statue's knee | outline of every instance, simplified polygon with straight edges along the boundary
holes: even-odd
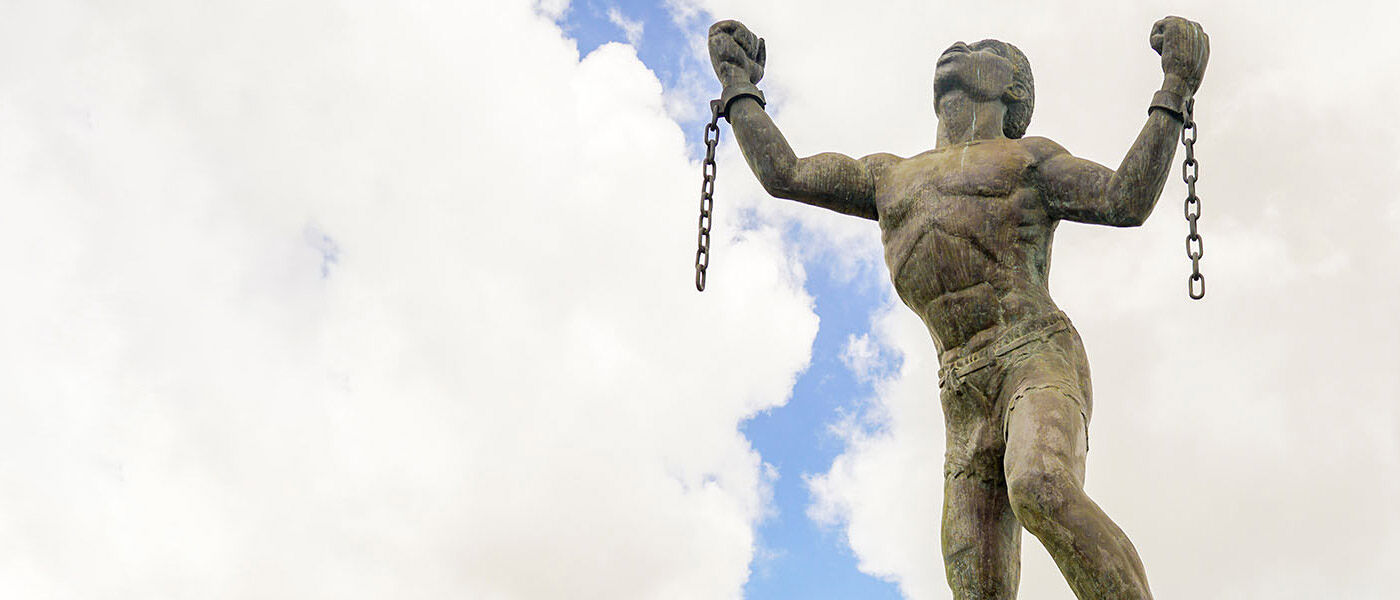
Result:
[[[1062,521],[1069,507],[1081,493],[1076,482],[1066,470],[1052,468],[1036,468],[1013,474],[1008,480],[1008,496],[1013,511],[1020,522],[1031,532],[1038,534],[1045,528]]]

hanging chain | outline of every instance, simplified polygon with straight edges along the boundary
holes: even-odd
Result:
[[[705,288],[709,259],[710,231],[712,220],[712,211],[714,184],[717,167],[715,160],[715,153],[719,140],[719,132],[718,121],[720,117],[719,100],[712,100],[710,104],[712,116],[704,131],[704,139],[706,147],[706,153],[702,166],[702,184],[697,242],[698,246],[695,265],[696,276],[695,281],[697,290],[703,292]]]
[[[1188,280],[1188,296],[1197,301],[1205,296],[1205,279],[1200,270],[1200,260],[1204,254],[1203,241],[1198,231],[1197,222],[1201,215],[1201,202],[1195,191],[1195,185],[1198,179],[1198,162],[1194,155],[1193,147],[1198,135],[1197,125],[1193,118],[1194,97],[1186,102],[1181,140],[1185,148],[1185,158],[1182,169],[1183,179],[1187,186],[1187,194],[1184,211],[1189,225],[1189,233],[1186,239],[1186,248],[1187,256],[1192,262],[1192,273]]]

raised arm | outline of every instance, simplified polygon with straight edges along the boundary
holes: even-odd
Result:
[[[1124,227],[1141,225],[1150,214],[1171,171],[1172,161],[1183,124],[1182,117],[1185,102],[1198,89],[1209,55],[1209,39],[1198,24],[1178,17],[1168,17],[1154,24],[1150,40],[1152,47],[1162,55],[1164,82],[1161,90],[1154,96],[1146,123],[1116,171],[1090,161],[1074,157],[1050,140],[1028,140],[1039,159],[1037,176],[1052,218]]]
[[[877,219],[874,197],[876,173],[895,158],[890,155],[873,155],[857,160],[837,153],[824,153],[800,159],[763,108],[754,85],[762,78],[766,53],[763,41],[737,21],[722,21],[711,26],[709,34],[709,49],[716,73],[725,88],[723,101],[727,102],[727,118],[748,164],[765,189],[772,195],[868,219]]]

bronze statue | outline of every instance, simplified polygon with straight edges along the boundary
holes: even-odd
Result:
[[[880,153],[857,159],[829,152],[799,159],[767,114],[756,84],[763,76],[766,44],[736,20],[716,23],[709,31],[709,51],[724,92],[718,108],[730,122],[748,164],[769,194],[877,221],[893,285],[901,300],[922,318],[938,350],[947,442],[942,542],[947,579],[957,599],[1014,598],[1019,584],[1020,529],[1024,526],[1046,546],[1078,598],[1151,598],[1145,571],[1130,540],[1082,490],[1092,404],[1088,364],[1079,335],[1049,296],[1047,284],[1053,233],[1060,220],[1126,227],[1141,225],[1151,213],[1169,174],[1186,104],[1200,84],[1209,54],[1208,38],[1197,23],[1171,16],[1153,25],[1149,45],[1160,54],[1165,83],[1149,102],[1147,122],[1116,171],[1073,156],[1051,139],[1024,136],[1035,103],[1030,63],[1014,45],[995,40],[953,44],[936,60],[934,101],[939,122],[935,149],[907,158]]]

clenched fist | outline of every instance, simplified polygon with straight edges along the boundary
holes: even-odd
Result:
[[[766,51],[763,39],[756,36],[741,23],[731,20],[716,22],[709,30],[708,45],[713,67],[720,82],[725,86],[746,81],[753,84],[758,83],[763,76],[766,57]]]
[[[1150,34],[1150,46],[1161,55],[1162,66],[1167,82],[1166,89],[1178,88],[1174,90],[1183,95],[1191,95],[1197,90],[1203,77],[1209,56],[1209,36],[1205,34],[1199,23],[1193,22],[1179,17],[1169,16],[1155,23]]]

